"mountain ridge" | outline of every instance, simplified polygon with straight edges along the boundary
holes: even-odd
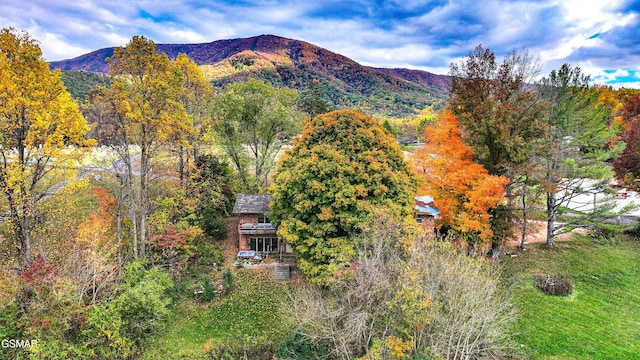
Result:
[[[290,39],[273,35],[261,35],[245,38],[219,40],[207,43],[193,44],[156,44],[156,49],[167,54],[168,58],[175,59],[179,53],[184,53],[201,68],[213,85],[220,86],[254,77],[271,83],[276,86],[285,86],[297,89],[303,89],[312,81],[319,81],[324,86],[328,98],[339,108],[350,107],[360,109],[374,115],[401,117],[414,115],[422,108],[443,102],[450,82],[447,76],[434,74],[421,70],[376,68],[364,66],[345,56],[301,40]],[[52,62],[50,67],[66,71],[81,71],[108,74],[108,63],[104,60],[113,55],[113,48],[104,48],[70,59]]]

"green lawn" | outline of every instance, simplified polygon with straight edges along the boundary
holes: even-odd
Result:
[[[516,335],[516,341],[527,356],[534,359],[640,359],[640,243],[628,240],[619,240],[603,244],[583,236],[568,242],[559,243],[556,249],[542,244],[530,245],[527,252],[518,252],[518,257],[505,259],[505,284],[514,286],[513,301],[519,315],[513,330]],[[567,297],[555,297],[544,294],[534,287],[534,274],[570,274],[574,280],[574,293]]]
[[[260,271],[256,270],[241,269],[233,271],[236,288],[232,293],[220,299],[216,299],[208,304],[199,304],[189,300],[184,300],[178,304],[166,330],[148,342],[146,351],[142,359],[196,359],[205,358],[205,345],[211,341],[221,341],[234,337],[261,337],[278,344],[291,329],[291,325],[287,315],[282,313],[283,305],[287,300],[288,282],[273,281],[271,270]]]

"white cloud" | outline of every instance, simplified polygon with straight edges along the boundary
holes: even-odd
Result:
[[[67,54],[75,54],[82,55],[96,49],[91,49],[75,46],[60,38],[58,34],[43,32],[39,29],[37,30],[30,30],[34,33],[38,34],[38,38],[45,60],[52,60],[61,59],[70,56]]]
[[[30,31],[32,36],[40,41],[45,57],[53,61],[73,57],[104,47],[125,45],[133,35],[144,35],[159,43],[195,43],[266,34],[273,34],[307,41],[371,66],[418,68],[446,74],[449,62],[456,61],[480,43],[492,49],[499,56],[514,48],[527,48],[534,57],[539,56],[546,65],[545,72],[568,61],[597,76],[604,76],[604,69],[631,68],[640,63],[640,44],[626,34],[636,34],[633,28],[638,22],[638,13],[620,11],[626,1],[574,0],[488,0],[480,2],[472,0],[433,1],[429,0],[394,0],[382,3],[371,0],[360,0],[347,4],[338,0],[318,2],[304,2],[289,0],[273,0],[237,3],[219,0],[210,1],[192,0],[161,1],[143,0],[134,1],[118,0],[107,1],[87,0],[24,0],[0,3],[0,24]],[[141,11],[148,13],[151,18],[141,18]],[[590,39],[595,33],[602,36]],[[624,34],[615,32],[624,28]]]

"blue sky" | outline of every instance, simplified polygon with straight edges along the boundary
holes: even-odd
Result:
[[[159,43],[199,43],[225,39],[270,34],[307,41],[369,66],[414,68],[446,75],[450,63],[461,59],[478,44],[489,47],[500,57],[511,50],[525,48],[541,62],[543,75],[566,62],[582,68],[598,84],[640,88],[640,3],[636,0],[561,0],[547,1],[525,0],[397,0],[313,1],[249,0],[235,1],[177,0],[173,1],[81,0],[0,0],[0,24],[27,31],[40,42],[45,58],[51,61],[75,57],[104,47],[123,46],[135,35],[143,35]]]

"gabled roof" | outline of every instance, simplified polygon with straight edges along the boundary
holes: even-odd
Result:
[[[238,214],[264,214],[270,212],[270,202],[273,195],[267,194],[237,194],[235,205],[234,203],[233,213]]]
[[[440,215],[440,211],[433,206],[431,206],[434,201],[433,197],[429,196],[415,196],[415,202],[414,207],[416,211],[420,214],[424,214],[432,216],[436,216]]]
[[[415,209],[420,213],[431,215],[440,215],[440,211],[437,209],[430,206],[423,206],[415,205]]]

